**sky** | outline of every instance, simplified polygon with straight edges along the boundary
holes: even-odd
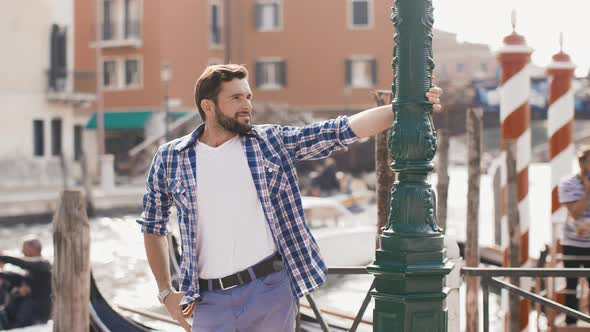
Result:
[[[559,33],[564,32],[564,51],[569,54],[577,67],[575,76],[586,76],[590,67],[590,0],[456,0],[433,0],[435,28],[456,33],[459,41],[466,41],[487,44],[495,51],[502,45],[502,39],[512,32],[511,19],[511,10],[516,9],[516,31],[525,37],[528,45],[534,49],[532,60],[536,65],[545,66],[551,61],[551,56],[559,51]]]

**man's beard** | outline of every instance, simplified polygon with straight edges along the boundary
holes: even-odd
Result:
[[[233,118],[225,115],[219,110],[217,106],[214,109],[217,119],[218,124],[224,129],[229,132],[235,133],[241,135],[249,133],[252,129],[252,124],[245,124],[238,121],[237,118]],[[240,114],[241,113],[236,113],[236,116]],[[250,119],[252,116],[250,113]]]

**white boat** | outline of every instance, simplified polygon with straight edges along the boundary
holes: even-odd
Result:
[[[376,243],[376,225],[368,219],[366,214],[354,215],[346,209],[339,199],[327,197],[312,197],[304,196],[302,199],[303,207],[307,222],[315,239],[320,247],[320,251],[328,266],[357,266],[366,265],[372,261],[374,256]]]

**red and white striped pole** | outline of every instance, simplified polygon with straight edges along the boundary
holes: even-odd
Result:
[[[569,55],[563,52],[563,36],[560,34],[560,52],[554,55],[550,64],[547,69],[547,74],[550,79],[548,118],[547,122],[549,142],[549,151],[551,171],[551,221],[552,255],[557,254],[557,241],[556,226],[562,224],[567,218],[567,210],[559,205],[558,188],[560,180],[573,172],[573,161],[575,157],[573,142],[574,96],[572,84],[575,66],[571,61]],[[552,291],[556,297],[554,299],[561,303],[565,303],[565,291],[563,281],[558,283],[555,277],[551,284]],[[554,319],[554,313],[549,315],[549,319]]]
[[[526,265],[529,257],[529,223],[530,213],[529,208],[528,189],[529,185],[528,172],[531,156],[530,109],[529,105],[530,87],[530,78],[528,67],[533,50],[526,45],[525,38],[514,31],[516,21],[514,11],[512,17],[513,33],[504,38],[504,44],[498,52],[497,58],[500,63],[502,72],[499,90],[500,94],[500,112],[502,148],[504,150],[507,142],[515,142],[516,152],[517,191],[520,233],[520,266]],[[504,267],[509,265],[509,242],[510,244],[508,221],[506,217],[507,196],[506,185],[506,172],[502,172],[504,176],[502,180],[503,202],[502,238],[503,262]],[[528,301],[521,303],[520,318],[520,331],[527,329],[530,304]],[[503,295],[503,302],[507,305],[507,296]]]
[[[551,206],[552,223],[558,222],[562,222],[568,217],[564,207],[560,207],[558,196],[558,186],[561,179],[573,172],[573,162],[575,155],[573,143],[574,93],[572,86],[572,79],[574,74],[575,66],[571,61],[569,55],[563,52],[562,46],[560,52],[556,54],[552,57],[552,62],[547,69],[547,74],[550,78],[550,83],[548,117],[549,157],[550,155],[552,197]],[[562,44],[562,37],[560,37],[560,44]]]

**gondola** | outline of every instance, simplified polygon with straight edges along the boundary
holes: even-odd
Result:
[[[132,332],[144,332],[155,331],[155,330],[125,317],[120,314],[112,308],[110,304],[106,301],[100,292],[91,273],[90,280],[90,332],[117,332],[121,331]]]

